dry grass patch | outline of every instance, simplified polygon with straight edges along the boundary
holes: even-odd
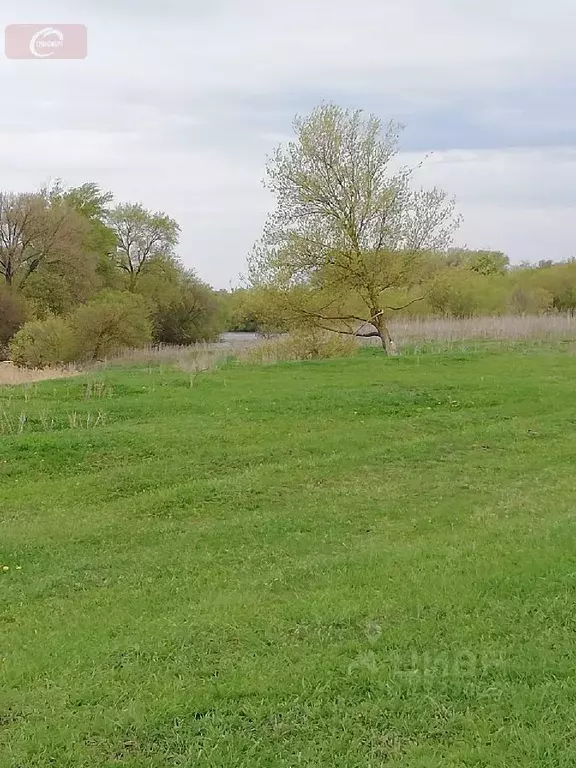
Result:
[[[244,351],[238,355],[239,359],[251,363],[266,364],[289,361],[294,361],[346,357],[354,354],[357,348],[357,342],[354,337],[325,332],[310,331],[306,332],[298,332],[267,340]]]
[[[559,339],[569,339],[576,340],[576,317],[569,314],[552,314],[535,316],[494,316],[467,318],[442,318],[410,319],[394,318],[390,325],[391,335],[400,346],[416,342],[445,342],[475,340],[506,340],[513,341]]]
[[[0,386],[24,384],[44,380],[63,378],[78,375],[80,371],[73,367],[69,366],[56,368],[30,369],[20,368],[9,362],[4,362],[0,364]]]

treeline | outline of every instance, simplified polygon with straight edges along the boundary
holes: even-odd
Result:
[[[543,260],[536,264],[525,263],[512,266],[505,254],[488,251],[474,251],[451,249],[445,256],[438,259],[438,269],[432,273],[428,286],[424,285],[423,300],[410,308],[412,314],[419,316],[432,314],[456,317],[470,317],[480,315],[500,315],[504,314],[529,315],[552,312],[573,313],[576,309],[576,259],[560,262]]]
[[[416,316],[439,315],[453,317],[471,317],[481,315],[500,315],[504,314],[529,315],[551,312],[573,313],[576,309],[576,259],[563,262],[541,261],[537,264],[524,263],[519,265],[510,265],[507,257],[499,252],[452,249],[434,261],[430,277],[422,286],[423,300],[408,308],[407,313]]]
[[[389,304],[404,307],[394,312],[396,316],[420,318],[437,316],[459,318],[493,315],[533,315],[558,312],[574,314],[576,310],[576,259],[560,262],[543,260],[536,264],[526,263],[511,265],[507,256],[501,252],[452,248],[442,253],[430,253],[423,260],[422,270],[425,274],[416,286],[407,290],[389,291]],[[228,298],[228,325],[231,330],[238,331],[270,333],[286,330],[293,324],[289,313],[285,312],[286,302],[280,303],[277,296],[267,288],[252,287],[235,291]],[[353,311],[354,300],[351,294],[348,310]]]
[[[332,105],[323,105],[295,123],[296,141],[278,149],[267,165],[268,185],[278,200],[249,259],[246,287],[231,291],[215,291],[181,263],[177,254],[180,231],[178,223],[163,212],[151,212],[138,203],[116,203],[112,194],[91,182],[72,188],[58,182],[33,193],[0,192],[0,357],[32,367],[68,362],[102,360],[120,349],[150,343],[183,345],[216,340],[223,330],[269,333],[303,330],[379,337],[386,351],[395,351],[388,325],[393,315],[463,317],[506,314],[574,313],[576,309],[576,260],[512,266],[503,252],[451,248],[452,235],[459,223],[452,200],[441,190],[413,190],[411,170],[394,171],[389,164],[398,151],[399,127]]]
[[[148,343],[188,344],[216,339],[226,325],[224,305],[220,297],[179,261],[177,254],[180,228],[177,222],[164,213],[148,211],[139,203],[115,203],[112,193],[102,190],[95,182],[69,188],[58,182],[33,193],[0,192],[0,352],[4,359],[9,354],[21,364],[41,365],[72,360],[99,360],[123,346],[136,346]]]

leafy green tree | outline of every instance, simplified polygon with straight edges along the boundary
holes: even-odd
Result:
[[[100,287],[111,288],[120,288],[122,284],[121,273],[115,259],[116,246],[117,242],[116,235],[107,222],[113,200],[113,192],[102,190],[96,182],[88,182],[76,187],[66,188],[59,181],[56,187],[50,191],[50,195],[61,200],[83,217],[89,224],[86,235],[83,250],[89,258],[96,258],[96,271],[99,279]]]
[[[259,320],[258,315],[254,308],[250,305],[251,290],[244,288],[238,288],[229,292],[225,291],[221,292],[221,298],[227,331],[256,333],[259,328]]]
[[[509,273],[509,288],[508,311],[517,315],[534,315],[553,310],[553,293],[549,290],[550,286],[546,272],[550,266],[546,263],[535,266],[531,265],[512,268]]]
[[[41,193],[30,194],[26,193],[17,194],[9,193],[0,193],[0,276],[8,286],[21,290],[27,282],[39,269],[57,265],[73,269],[81,252],[87,228],[86,221],[62,200],[51,200]]]
[[[478,281],[483,282],[479,276],[473,275],[466,269],[456,267],[446,269],[439,273],[433,281],[427,294],[427,303],[435,314],[462,318],[472,316],[479,311],[480,295]]]
[[[93,256],[79,252],[75,258],[65,261],[56,261],[45,264],[33,273],[22,288],[22,295],[26,297],[28,303],[38,317],[44,317],[50,314],[66,315],[78,305],[90,299],[100,288],[101,284],[96,271],[97,265]]]
[[[107,217],[108,224],[115,235],[116,241],[115,255],[117,266],[128,276],[128,288],[133,291],[141,274],[148,263],[156,259],[168,259],[174,256],[174,252],[179,240],[180,227],[176,221],[165,214],[160,212],[153,213],[147,210],[140,204],[129,203],[116,206]]]
[[[515,315],[538,315],[551,309],[553,305],[553,297],[551,293],[545,289],[535,286],[516,284],[513,288],[509,299],[508,308],[511,313]]]
[[[113,192],[102,190],[96,182],[87,182],[76,187],[67,188],[60,178],[53,184],[44,186],[40,193],[45,199],[53,203],[65,203],[89,221],[104,222],[108,213],[109,207],[113,200]]]
[[[399,126],[391,121],[385,128],[379,118],[329,104],[318,107],[308,117],[295,119],[296,139],[276,150],[267,166],[267,185],[277,198],[276,210],[268,219],[263,236],[249,260],[249,277],[252,285],[271,289],[271,295],[280,295],[293,320],[305,321],[317,327],[344,333],[378,336],[387,351],[393,348],[387,317],[399,308],[386,300],[392,290],[408,290],[421,281],[424,262],[429,251],[446,249],[458,220],[454,215],[454,203],[439,189],[423,190],[411,189],[411,170],[393,168],[399,149]]]
[[[505,275],[509,265],[509,258],[503,252],[477,250],[479,251],[470,251],[469,268],[473,271],[483,275]]]
[[[113,257],[116,241],[115,235],[106,223],[108,207],[112,200],[112,193],[104,191],[94,182],[89,182],[76,187],[67,188],[59,179],[53,185],[44,187],[40,194],[50,207],[68,210],[84,223],[84,233],[81,243],[70,258],[51,260],[42,264],[28,280],[23,290],[28,299],[33,303],[39,316],[49,313],[66,314],[79,304],[86,301],[105,287],[121,287],[123,282],[122,273],[118,268]]]
[[[459,248],[453,248],[448,251],[445,258],[445,262],[449,266],[461,267],[485,275],[502,275],[506,274],[510,264],[509,257],[503,253],[498,251],[482,250],[474,250]]]
[[[569,261],[555,264],[551,267],[540,270],[539,281],[542,287],[552,295],[552,305],[557,311],[573,314],[576,312],[576,261],[569,260]]]
[[[227,330],[235,332],[242,332],[259,333],[264,336],[273,335],[287,331],[290,323],[290,310],[286,311],[284,294],[269,287],[256,287],[254,288],[239,288],[227,293],[223,299],[225,321]]]

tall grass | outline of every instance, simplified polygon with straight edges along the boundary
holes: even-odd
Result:
[[[169,366],[179,368],[192,374],[197,374],[216,366],[238,351],[246,348],[245,344],[233,345],[222,343],[200,343],[187,346],[171,345],[147,346],[142,348],[121,350],[118,354],[95,366],[100,369],[104,368],[131,365]]]
[[[508,341],[576,341],[576,317],[566,314],[552,314],[536,316],[497,316],[466,318],[435,318],[419,319],[393,318],[390,324],[391,334],[399,350],[420,343],[440,342],[449,344],[453,342],[481,340]],[[280,352],[284,337],[280,336],[269,339],[257,337],[253,334],[228,333],[222,343],[198,344],[186,347],[167,345],[124,351],[108,361],[107,365],[142,363],[178,365],[185,370],[205,370],[232,356],[241,360],[271,362],[285,358]],[[381,345],[378,338],[358,339],[358,344]]]
[[[576,317],[568,314],[551,314],[535,316],[493,316],[458,319],[454,318],[405,319],[396,317],[390,324],[392,336],[400,346],[414,342],[424,342],[439,341],[446,342],[477,339],[522,341],[523,340],[558,340],[565,339],[576,340]]]
[[[390,331],[399,350],[411,348],[416,344],[465,342],[470,341],[576,341],[576,317],[568,314],[552,314],[535,316],[498,316],[467,318],[435,318],[419,319],[393,318],[390,324]],[[189,372],[194,376],[219,364],[231,357],[250,362],[276,362],[281,359],[290,359],[281,350],[283,340],[280,336],[272,340],[258,337],[253,334],[229,333],[224,335],[222,341],[213,343],[201,343],[188,346],[166,345],[151,345],[141,348],[124,350],[103,362],[82,369],[86,371],[118,366],[149,364],[175,366]],[[21,369],[8,362],[0,364],[0,386],[22,384],[47,379],[59,378],[77,375],[81,369],[71,366],[38,370]],[[380,340],[375,338],[357,340],[359,344],[380,345]]]
[[[29,369],[19,368],[8,361],[0,364],[0,386],[5,385],[13,385],[24,384],[42,380],[68,377],[77,375],[80,371],[74,367],[70,366],[56,368],[34,369]]]

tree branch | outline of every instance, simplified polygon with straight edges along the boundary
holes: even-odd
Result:
[[[400,307],[398,307],[386,306],[385,309],[387,309],[395,311],[400,311],[409,307],[418,302],[423,300],[426,296],[424,295],[410,301],[406,304]]]

